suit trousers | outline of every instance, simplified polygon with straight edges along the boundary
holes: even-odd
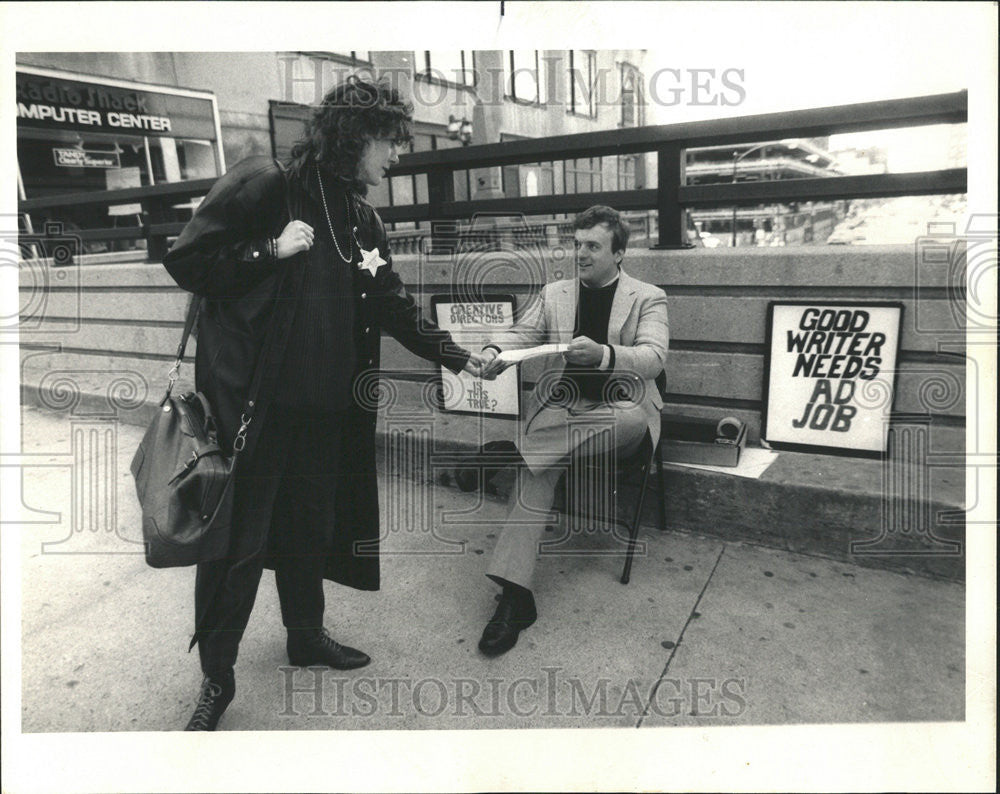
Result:
[[[270,407],[254,456],[238,474],[234,496],[233,543],[229,557],[197,565],[195,592],[195,614],[204,616],[196,631],[202,670],[207,674],[232,667],[253,607],[263,567],[268,560],[273,565],[283,624],[288,629],[322,628],[324,608],[323,582],[326,559],[326,537],[331,501],[335,503],[342,457],[341,440],[346,414],[294,408],[277,404]],[[252,521],[269,526],[267,541],[257,550],[240,549],[236,537],[240,527]]]
[[[552,522],[551,510],[559,478],[567,469],[572,459],[584,456],[607,460],[607,465],[614,466],[617,459],[635,453],[648,429],[648,420],[641,406],[632,402],[602,403],[580,400],[569,406],[550,405],[542,408],[529,422],[518,446],[526,465],[518,468],[517,475],[510,497],[508,514],[490,561],[486,575],[502,584],[508,582],[530,589],[544,528]]]

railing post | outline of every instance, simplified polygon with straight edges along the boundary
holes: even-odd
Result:
[[[455,251],[457,245],[458,231],[458,219],[444,219],[442,204],[455,200],[454,181],[452,171],[448,168],[434,167],[427,172],[428,194],[428,199],[430,207],[431,223],[430,253],[451,253]]]
[[[659,250],[668,249],[689,248],[693,246],[687,241],[685,213],[679,202],[679,191],[685,180],[685,147],[679,143],[672,142],[660,147],[657,151],[658,165],[657,180],[658,243],[651,248]]]
[[[161,219],[162,211],[162,200],[152,197],[148,197],[141,200],[143,230],[146,241],[147,255],[148,262],[162,263],[164,257],[167,252],[167,242],[166,237],[152,234],[151,227]]]

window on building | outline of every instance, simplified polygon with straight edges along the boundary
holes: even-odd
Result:
[[[419,204],[428,202],[427,174],[415,174],[384,180],[382,184],[369,190],[367,198],[375,207]],[[418,122],[413,129],[413,137],[409,151],[418,152],[460,147],[461,143],[448,138],[446,130],[439,126],[423,124]],[[467,170],[459,170],[454,173],[455,201],[468,201],[472,193],[471,186],[471,172]],[[390,225],[393,230],[422,229],[425,224],[418,222],[397,222]]]
[[[373,67],[367,60],[369,51],[345,51],[344,53],[334,52],[295,52],[278,54],[281,101],[310,105],[319,104],[330,89],[342,83],[352,74],[370,79],[374,77]]]
[[[370,62],[370,51],[326,51],[322,53],[315,53],[318,55],[325,55],[323,54],[338,56],[342,58],[347,58],[354,61]]]
[[[596,117],[596,83],[597,79],[596,60],[596,55],[595,51],[572,50],[568,52],[567,89],[571,113],[588,116],[592,118]]]
[[[636,68],[628,64],[622,64],[621,70],[621,127],[643,126],[645,122],[645,110],[641,76]]]
[[[476,82],[476,76],[473,50],[435,50],[422,52],[422,59],[418,64],[418,74],[429,78],[467,86],[474,86]]]
[[[543,105],[547,100],[545,63],[539,51],[531,50],[508,50],[504,63],[506,96],[519,101]]]
[[[566,161],[564,170],[565,188],[565,193],[597,192],[603,190],[602,158],[596,157],[594,158],[583,158]]]
[[[519,166],[511,166],[504,169],[504,175],[512,181],[517,180],[517,189],[510,194],[528,197],[536,196],[552,195],[554,188],[554,171],[552,162],[533,164],[523,164]]]
[[[617,177],[617,189],[622,190],[631,190],[636,188],[636,167],[637,155],[626,155],[617,157],[617,164],[618,168]]]

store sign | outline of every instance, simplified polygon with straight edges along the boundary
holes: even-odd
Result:
[[[833,304],[829,303],[776,303],[769,304],[765,408],[762,437],[775,447],[828,449],[861,453],[879,453],[886,449],[889,420],[893,403],[903,305],[896,303]]]
[[[123,132],[151,136],[163,136],[212,140],[216,138],[212,100],[144,90],[17,72],[16,77],[17,118],[19,125],[34,128],[116,133]]]
[[[486,296],[480,301],[457,300],[454,296],[434,295],[431,300],[437,325],[451,333],[456,343],[469,350],[479,350],[501,332],[514,326],[515,299],[513,295],[500,295]],[[517,418],[520,413],[519,367],[510,367],[493,380],[483,380],[463,371],[457,374],[441,367],[442,391],[441,410],[454,412]]]
[[[56,166],[62,167],[116,169],[120,168],[120,162],[119,155],[114,152],[96,152],[75,148],[53,148],[53,153]]]

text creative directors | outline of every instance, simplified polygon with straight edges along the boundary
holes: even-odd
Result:
[[[170,118],[149,113],[145,97],[140,94],[111,92],[97,86],[78,89],[50,83],[40,84],[33,82],[23,84],[19,82],[17,87],[18,117],[43,121],[99,127],[125,128],[165,132],[171,132]]]

